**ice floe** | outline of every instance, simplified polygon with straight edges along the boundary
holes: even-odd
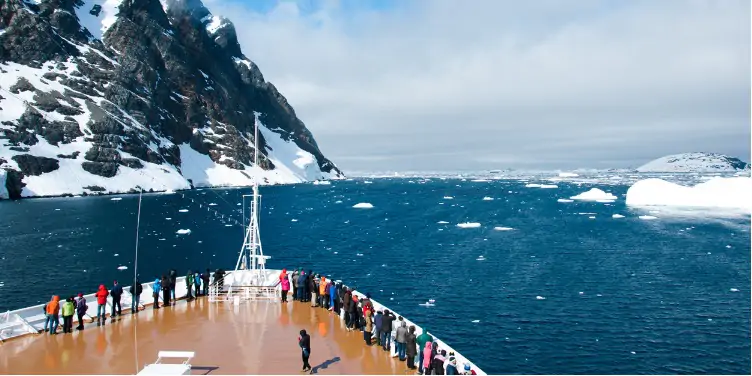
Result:
[[[616,200],[618,198],[614,195],[597,188],[593,188],[588,191],[575,196],[569,198],[573,200],[592,201],[603,200],[608,200],[608,202],[612,202],[612,200]]]
[[[530,188],[534,188],[551,189],[558,188],[558,186],[557,185],[545,184],[529,183],[531,184],[527,184],[524,186]]]
[[[312,183],[315,185],[331,185],[331,182],[326,180],[317,180]]]
[[[738,292],[739,290],[735,288],[731,288],[730,291],[733,292]]]
[[[536,299],[539,300],[545,300],[546,298],[542,296],[536,296]]]
[[[657,217],[649,215],[643,215],[639,216],[639,219],[648,220],[652,220],[657,219]]]
[[[454,197],[450,196],[444,196],[443,199],[448,200],[454,199]]]
[[[459,223],[455,226],[462,228],[477,228],[481,226],[481,224],[476,222],[467,222],[463,223]]]
[[[632,206],[663,206],[686,207],[706,207],[731,209],[752,210],[752,177],[737,177],[727,178],[715,177],[709,180],[691,187],[680,185],[656,178],[641,180],[633,184],[627,191],[626,204]]]
[[[373,208],[374,206],[370,203],[358,203],[354,205],[353,204],[353,208]]]
[[[494,227],[494,230],[499,231],[509,231],[514,230],[513,228],[509,227],[497,226],[499,227]]]
[[[437,224],[447,224],[450,222],[444,221],[438,221]]]
[[[612,217],[613,218],[617,219],[619,218],[623,218],[626,216],[619,214],[613,214]]]
[[[191,234],[191,230],[189,229],[180,229],[175,233],[179,235],[184,235]]]
[[[571,199],[561,199],[561,198],[556,201],[558,202],[565,203],[569,203],[575,201]]]
[[[180,209],[179,212],[183,213],[188,212],[190,211],[187,209]]]
[[[575,173],[565,172],[561,172],[557,174],[559,175],[557,176],[562,177],[578,177],[579,175]]]
[[[123,199],[120,197],[114,197],[116,198],[111,198],[111,201],[119,201]]]
[[[118,266],[117,269],[120,270],[126,270],[129,268],[126,266]]]
[[[485,198],[484,196],[482,200],[485,201],[490,201],[494,200],[494,198],[486,196]]]

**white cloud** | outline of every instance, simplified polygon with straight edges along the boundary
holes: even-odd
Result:
[[[216,14],[225,15],[235,23],[244,53],[258,64],[266,78],[278,87],[313,133],[325,154],[345,169],[471,169],[513,167],[624,167],[672,152],[707,151],[729,153],[746,159],[749,155],[750,123],[750,3],[745,1],[560,1],[538,0],[530,2],[441,0],[402,2],[400,8],[380,11],[346,9],[332,0],[312,12],[302,12],[295,2],[281,1],[270,13],[256,13],[239,2],[208,0],[206,5]]]

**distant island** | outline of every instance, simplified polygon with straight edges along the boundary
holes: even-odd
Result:
[[[750,169],[750,165],[739,159],[721,154],[700,152],[685,153],[670,155],[655,159],[637,168],[636,171],[641,172],[678,172],[682,173],[705,172],[736,172]]]

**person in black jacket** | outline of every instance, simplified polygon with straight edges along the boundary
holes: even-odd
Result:
[[[175,269],[171,269],[169,273],[170,298],[173,304],[176,302],[176,289],[177,273]]]
[[[131,310],[131,314],[135,314],[138,312],[138,308],[140,304],[140,296],[142,292],[142,285],[137,278],[134,285],[130,287],[129,292],[132,296]]]
[[[161,282],[163,301],[163,307],[169,306],[172,304],[170,303],[171,297],[170,299],[171,288],[170,281],[169,277],[163,275]]]
[[[114,280],[113,287],[110,292],[112,299],[111,318],[111,322],[114,322],[116,314],[119,316],[122,314],[121,299],[123,292],[122,287]]]
[[[391,340],[392,322],[396,319],[395,315],[388,310],[385,310],[382,318],[381,333],[381,344],[384,351],[390,351],[391,347]]]
[[[301,330],[300,335],[298,339],[298,344],[301,349],[302,353],[302,357],[303,365],[302,371],[310,371],[312,368],[309,363],[309,359],[311,351],[310,337],[305,330]]]
[[[206,296],[208,295],[208,290],[210,279],[210,270],[207,268],[205,273],[201,275],[203,291],[203,295]]]

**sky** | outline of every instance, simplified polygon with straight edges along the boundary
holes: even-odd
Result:
[[[212,13],[229,18],[234,23],[243,52],[259,66],[265,78],[280,90],[312,133],[323,153],[345,171],[376,171],[613,168],[636,167],[652,159],[669,154],[698,151],[722,153],[750,161],[750,1],[738,0],[703,1],[699,0],[516,1],[506,0],[203,0]]]

